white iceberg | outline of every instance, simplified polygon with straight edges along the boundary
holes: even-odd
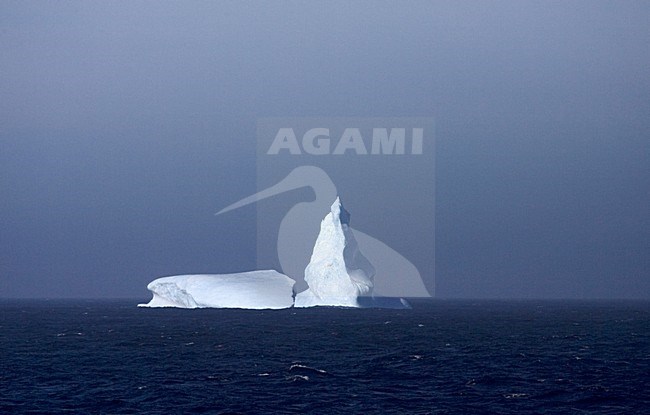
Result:
[[[292,297],[295,280],[274,270],[256,271],[232,274],[200,275],[181,275],[159,278],[149,283],[147,287],[153,294],[152,300],[146,304],[140,304],[141,307],[218,308],[275,309],[293,307],[333,306],[342,307],[410,308],[409,304],[401,298],[373,295],[375,268],[360,251],[353,230],[349,226],[350,215],[343,207],[338,197],[331,206],[330,211],[321,222],[320,231],[315,243],[309,264],[305,267],[304,278],[308,288]]]
[[[264,270],[230,274],[200,275],[180,275],[159,278],[149,283],[147,287],[154,295],[150,303],[138,305],[142,307],[159,307],[202,308],[206,307],[221,308],[272,309],[287,308],[293,306],[293,290],[294,280],[285,275],[273,270]]]
[[[308,289],[296,295],[294,307],[331,306],[359,307],[358,298],[362,296],[372,296],[374,268],[358,250],[354,236],[346,221],[342,222],[340,217],[342,212],[348,217],[347,213],[342,207],[338,197],[331,207],[330,211],[322,221],[319,234],[314,247],[310,262],[305,270],[305,280],[308,285]]]

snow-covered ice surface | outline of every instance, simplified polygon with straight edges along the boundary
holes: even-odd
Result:
[[[293,306],[293,295],[292,288],[294,284],[294,280],[285,275],[273,270],[264,270],[230,274],[202,275],[180,275],[159,278],[149,283],[147,287],[154,295],[150,303],[138,305],[142,307],[164,307],[197,308],[209,307],[220,308],[273,309],[287,308]]]

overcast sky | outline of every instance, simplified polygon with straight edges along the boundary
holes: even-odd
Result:
[[[145,284],[157,277],[171,274],[232,272],[256,268],[254,210],[227,221],[214,216],[216,211],[256,191],[256,121],[263,117],[435,117],[436,169],[431,181],[436,187],[436,297],[473,297],[650,298],[650,5],[647,1],[445,2],[394,1],[320,2],[55,2],[1,1],[0,6],[0,297],[148,297]]]

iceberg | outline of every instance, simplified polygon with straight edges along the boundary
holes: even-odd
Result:
[[[159,307],[202,308],[206,307],[221,308],[272,309],[287,308],[293,306],[293,290],[294,280],[274,270],[262,270],[230,274],[198,275],[178,275],[159,278],[149,283],[147,287],[153,294],[152,300],[146,304],[139,304],[139,307]]]
[[[180,275],[157,278],[146,286],[154,295],[149,303],[138,305],[142,307],[214,308],[276,309],[282,308],[324,306],[349,307],[410,308],[406,300],[396,297],[384,297],[380,294],[372,293],[376,285],[374,281],[376,269],[360,250],[353,230],[350,226],[350,215],[337,197],[320,225],[320,231],[316,240],[309,263],[304,272],[304,278],[307,288],[294,296],[294,280],[288,276],[273,270],[254,271],[231,274],[199,275]]]
[[[345,210],[338,197],[331,206],[330,211],[321,222],[320,232],[316,241],[310,261],[305,270],[305,282],[309,285],[306,290],[296,295],[294,307],[330,306],[360,307],[358,297],[372,297],[374,269],[368,261],[359,250],[352,230],[349,226],[349,213]]]

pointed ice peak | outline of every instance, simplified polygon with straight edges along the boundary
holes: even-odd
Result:
[[[332,213],[333,214],[337,216],[339,215],[341,205],[340,198],[338,195],[330,208]]]
[[[343,225],[348,225],[349,227],[350,221],[350,214],[344,207],[340,200],[338,195],[336,199],[331,206],[331,210],[332,214],[334,220],[338,220]]]

